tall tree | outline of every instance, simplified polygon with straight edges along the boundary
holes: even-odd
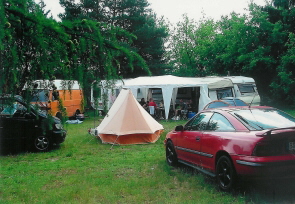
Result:
[[[217,34],[216,32],[217,26],[212,19],[206,19],[204,18],[197,22],[190,19],[184,14],[182,22],[179,22],[173,31],[171,35],[171,39],[169,40],[168,57],[170,61],[171,66],[174,66],[174,74],[181,76],[204,76],[216,73],[213,69],[216,69],[219,64],[215,54],[217,48],[221,46],[214,46],[214,41],[216,40]]]
[[[268,5],[262,8],[262,10],[268,13],[270,22],[276,25],[280,25],[280,29],[277,29],[276,35],[277,45],[273,48],[277,54],[277,58],[279,62],[278,66],[276,66],[277,75],[273,79],[270,87],[272,91],[273,95],[277,100],[286,102],[294,105],[295,101],[294,90],[294,79],[295,75],[294,70],[295,63],[294,59],[295,57],[294,46],[295,24],[294,20],[295,16],[295,0],[273,0],[272,5]]]
[[[68,37],[53,19],[47,19],[44,14],[42,9],[31,0],[20,1],[8,0],[4,0],[5,15],[4,19],[5,25],[3,44],[3,53],[2,57],[3,63],[1,67],[1,78],[0,83],[2,92],[11,93],[19,92],[27,81],[40,78],[44,78],[51,79],[54,75],[55,70],[61,66],[61,61],[67,54],[63,45],[68,39]]]
[[[167,35],[167,28],[161,21],[157,21],[155,16],[147,8],[148,4],[146,0],[112,0],[108,1],[102,0],[81,0],[80,3],[74,4],[72,0],[61,0],[60,3],[65,9],[65,13],[61,16],[62,20],[72,19],[74,17],[89,19],[112,26],[121,28],[133,34],[135,37],[129,45],[129,39],[121,35],[121,45],[127,46],[130,49],[139,54],[146,62],[151,72],[155,75],[163,74],[164,73],[163,69],[166,68],[163,58],[164,52],[164,40]],[[126,69],[127,63],[126,59],[123,55],[119,60],[121,64],[121,69],[118,74],[124,77],[133,77],[141,75],[147,75],[151,73],[140,64],[134,63],[134,70]]]
[[[148,69],[143,59],[135,52],[127,47],[134,36],[122,29],[114,26],[99,23],[90,19],[76,19],[59,23],[51,18],[47,18],[47,12],[44,11],[44,6],[43,2],[39,5],[32,0],[25,0],[21,1],[13,0],[4,0],[5,15],[3,21],[5,26],[4,35],[1,40],[1,60],[3,63],[0,69],[0,93],[19,93],[22,89],[25,83],[37,79],[47,79],[51,80],[56,78],[78,80],[83,87],[87,86],[95,79],[117,78],[118,72],[124,70],[120,65],[119,57],[125,56],[127,66],[123,67],[132,69],[134,63],[139,64],[146,69]],[[121,38],[126,38],[125,46],[122,45]]]

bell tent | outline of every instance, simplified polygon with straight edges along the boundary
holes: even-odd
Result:
[[[109,111],[99,126],[95,130],[96,134],[101,139],[103,143],[118,144],[138,144],[153,143],[157,141],[164,128],[141,106],[135,98],[132,93],[129,89],[122,89]]]

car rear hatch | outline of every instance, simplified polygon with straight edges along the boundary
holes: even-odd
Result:
[[[257,145],[253,154],[256,156],[275,156],[291,154],[295,154],[295,127],[290,127],[286,128],[277,128],[257,133],[256,136],[260,137],[264,137],[263,138]]]

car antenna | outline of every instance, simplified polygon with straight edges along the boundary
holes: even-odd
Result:
[[[250,108],[252,104],[257,93],[255,93],[251,101],[252,102],[250,102],[248,107]]]
[[[236,100],[233,96],[233,101],[235,106],[237,106],[236,101]]]

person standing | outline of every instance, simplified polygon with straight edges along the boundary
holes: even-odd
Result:
[[[154,98],[150,98],[148,106],[149,106],[149,110],[151,115],[155,115],[156,108],[157,106],[153,99]]]

